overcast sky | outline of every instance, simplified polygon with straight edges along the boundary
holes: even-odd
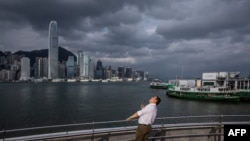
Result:
[[[119,66],[131,67],[135,70],[146,70],[152,76],[164,79],[174,79],[182,76],[184,78],[194,78],[201,77],[203,72],[230,72],[239,71],[242,77],[250,74],[250,0],[0,0],[0,50],[14,52],[19,50],[28,51],[48,48],[48,30],[50,21],[53,20],[57,21],[59,34],[59,45],[72,52],[76,52],[81,49],[85,54],[102,61],[104,65],[112,65],[114,70]]]

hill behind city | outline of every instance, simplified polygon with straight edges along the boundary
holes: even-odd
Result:
[[[41,49],[41,50],[25,51],[18,51],[12,54],[16,55],[23,56],[30,58],[30,63],[32,66],[35,62],[36,57],[48,57],[48,49]],[[59,58],[58,56],[58,61],[63,62],[61,61],[66,61],[68,60],[68,56],[74,56],[74,58],[75,62],[77,58],[76,57],[73,53],[67,50],[62,47],[59,47],[59,53],[58,51]],[[7,54],[1,51],[0,52],[0,56],[5,56],[6,58]]]

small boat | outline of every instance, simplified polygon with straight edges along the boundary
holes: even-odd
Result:
[[[162,81],[158,79],[154,79],[150,84],[150,88],[157,89],[167,89],[168,87],[168,83],[164,82],[162,82]]]
[[[187,99],[198,100],[214,101],[235,102],[239,102],[241,97],[237,96],[237,91],[231,89],[227,87],[184,87],[172,86],[167,90],[166,95],[167,95],[171,97]]]

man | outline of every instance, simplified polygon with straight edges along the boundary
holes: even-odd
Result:
[[[139,124],[136,131],[136,141],[146,141],[148,140],[148,136],[152,128],[151,127],[152,123],[153,124],[157,114],[157,106],[161,101],[161,99],[157,96],[152,96],[149,100],[149,104],[145,106],[144,105],[142,102],[141,106],[141,110],[140,110],[136,112],[125,120],[129,121],[135,118],[139,117],[138,124]]]

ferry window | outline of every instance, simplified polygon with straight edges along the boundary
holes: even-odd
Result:
[[[191,89],[187,88],[181,88],[181,90],[186,90],[186,91]]]
[[[204,82],[204,86],[214,86],[214,82]]]

